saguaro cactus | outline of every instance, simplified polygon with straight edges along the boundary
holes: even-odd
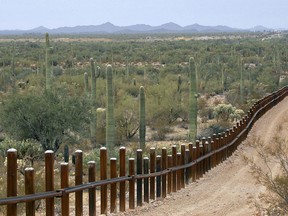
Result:
[[[145,91],[143,86],[141,86],[139,90],[139,114],[140,118],[139,127],[139,141],[140,147],[143,151],[145,148],[145,142],[146,130],[145,113]]]
[[[84,91],[87,96],[89,95],[88,90],[88,74],[86,71],[84,74]]]
[[[67,162],[68,164],[69,160],[69,147],[70,146],[66,145],[64,147],[64,155],[63,153],[64,158],[64,162]]]
[[[197,134],[197,91],[196,92],[197,86],[196,76],[195,67],[195,62],[193,57],[192,56],[189,60],[190,78],[190,83],[189,102],[189,133],[188,137],[190,142],[194,142],[196,140]]]
[[[49,52],[50,46],[49,35],[47,32],[45,35],[45,67],[46,83],[46,90],[52,89],[51,88],[51,74],[49,64]]]
[[[114,113],[114,103],[113,84],[113,69],[111,65],[108,65],[106,68],[106,95],[107,99],[106,108],[107,109],[106,114],[106,147],[109,149],[113,149],[115,145],[114,141],[115,133]]]
[[[100,75],[100,67],[97,66],[95,70],[95,64],[93,59],[91,57],[90,61],[91,67],[91,121],[90,125],[91,135],[91,143],[94,145],[96,145],[96,141],[97,117],[96,108],[97,110],[96,97],[96,80]],[[97,69],[97,73],[96,71]],[[87,78],[88,80],[88,77]]]
[[[181,88],[182,80],[181,75],[178,75],[178,79],[177,82],[178,80],[177,85],[177,92],[180,93],[181,93]]]
[[[244,93],[243,78],[243,62],[241,58],[239,59],[240,71],[240,101],[242,105],[244,101]]]

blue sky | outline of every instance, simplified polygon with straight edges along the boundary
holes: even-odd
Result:
[[[110,22],[116,25],[122,26],[138,24],[160,25],[169,22],[174,22],[182,26],[188,25],[196,23],[203,25],[227,25],[231,27],[248,28],[258,25],[275,28],[284,28],[288,29],[288,0],[174,0],[176,1],[168,0],[101,0],[37,0],[0,0],[0,30],[9,29],[30,29],[40,26],[44,26],[48,28],[55,28],[65,26],[88,25],[98,25],[106,22]]]

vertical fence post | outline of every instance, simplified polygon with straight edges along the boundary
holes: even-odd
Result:
[[[211,137],[208,137],[208,138],[205,144],[206,144],[207,148],[207,153],[210,153],[212,148],[211,145],[211,141],[212,141]],[[208,161],[207,170],[211,170],[211,156],[207,159]]]
[[[61,180],[61,187],[62,189],[68,187],[69,187],[69,164],[64,162],[60,164]],[[61,215],[64,216],[69,216],[69,194],[64,193],[61,199]]]
[[[193,144],[191,143],[188,144],[189,158],[189,163],[193,161]],[[189,169],[189,177],[191,180],[189,181],[193,181],[193,167],[192,165]]]
[[[186,151],[185,148],[186,148],[185,144],[181,144],[181,165],[184,165],[186,160],[185,157],[186,159],[185,154],[186,154],[185,151]],[[181,188],[185,188],[185,169],[181,169]]]
[[[17,150],[12,148],[7,150],[7,197],[13,196],[17,196]],[[11,205],[7,205],[7,215],[16,216],[17,214],[17,204],[9,204]]]
[[[201,176],[201,162],[198,162],[196,165],[196,179],[199,179]],[[200,145],[200,141],[198,140],[196,140],[196,158],[197,160],[200,156],[201,158]]]
[[[181,182],[182,174],[182,170],[177,170],[177,190],[181,190]],[[180,166],[182,162],[181,157],[181,153],[177,153],[177,166]]]
[[[197,178],[197,164],[194,164],[192,167],[192,181],[195,182]],[[195,161],[197,158],[197,149],[196,145],[193,145],[192,143],[193,148],[192,146],[192,161]]]
[[[116,206],[117,190],[117,185],[116,183],[112,183],[110,186],[110,192],[111,190],[110,197],[110,212],[112,213],[116,213]],[[110,178],[116,178],[117,176],[117,159],[115,158],[110,158]]]
[[[142,173],[143,162],[142,155],[142,149],[137,149],[137,175],[141,175]],[[137,206],[142,206],[142,179],[137,179]]]
[[[168,175],[168,188],[167,193],[170,194],[172,190],[172,172],[169,172]],[[172,160],[172,155],[168,155],[167,158],[168,156],[168,168],[171,168],[173,166],[172,164],[173,160],[172,162],[173,158]]]
[[[76,150],[75,153],[75,185],[81,185],[83,182],[83,154],[81,150]],[[77,216],[81,216],[83,213],[83,191],[78,191],[76,192],[75,193],[75,215]]]
[[[161,176],[157,176],[156,179],[156,196],[157,198],[161,197]],[[156,157],[156,172],[160,172],[162,170],[161,161],[161,157],[162,156],[158,155]]]
[[[129,182],[129,207],[130,209],[134,209],[135,207],[135,181],[134,179],[130,181]],[[134,176],[135,174],[135,159],[133,158],[129,158],[129,174],[130,176]]]
[[[162,198],[165,198],[167,195],[167,180],[166,176],[168,175],[165,174],[163,175],[162,176]],[[168,169],[167,168],[167,151],[166,147],[163,147],[162,150],[162,170]]]
[[[120,147],[119,153],[120,163],[120,170],[119,172],[120,176],[125,176],[126,174],[126,148],[124,147]],[[126,211],[125,210],[125,201],[126,199],[125,194],[126,190],[125,186],[126,182],[124,181],[125,182],[120,182],[120,193],[119,210],[122,212]]]
[[[150,149],[150,173],[154,173],[155,171],[156,156],[155,152],[155,148],[153,147],[151,148]],[[151,177],[150,180],[150,199],[156,200],[155,199],[155,177]]]
[[[216,134],[213,134],[212,136],[211,147],[212,152],[213,151],[217,149],[216,144]],[[212,168],[213,168],[217,165],[216,162],[216,153],[214,153],[211,160],[212,160]]]
[[[173,145],[172,148],[172,163],[173,167],[177,166],[177,150],[176,145]],[[172,176],[172,192],[176,192],[177,190],[177,172],[175,171],[173,171]]]
[[[217,154],[216,152],[216,161],[217,161],[216,165],[220,164],[221,162],[221,156],[220,158],[221,154],[219,151]],[[217,151],[221,146],[220,145],[220,139],[219,135],[215,135],[217,136],[216,141],[216,147]]]
[[[96,192],[95,188],[91,188],[88,190],[89,196],[89,216],[96,216]],[[88,164],[88,182],[95,182],[96,178],[96,165],[95,161],[89,161]]]
[[[35,193],[34,180],[35,173],[33,168],[26,168],[25,171],[25,195],[33,194]],[[31,201],[26,203],[26,215],[33,216],[35,216],[35,201]]]
[[[205,146],[206,148],[205,142],[206,144],[206,138],[204,137],[203,136],[201,140],[202,150],[202,156],[204,156],[207,152],[206,153],[206,149]],[[207,173],[206,172],[207,159],[204,159],[202,163],[202,166],[203,174]]]
[[[189,182],[190,176],[190,167],[187,167],[185,170],[186,175],[185,176],[185,182],[188,186]],[[190,153],[189,149],[186,149],[185,152],[185,161],[186,159],[185,164],[192,162],[191,161]]]
[[[49,150],[45,151],[45,181],[46,191],[53,191],[54,189],[54,153],[52,150]],[[46,215],[49,216],[54,216],[54,199],[53,197],[51,198],[46,198]]]
[[[149,178],[145,178],[144,181],[144,202],[150,203],[149,202]],[[149,159],[148,157],[144,157],[144,174],[148,174],[149,172]]]
[[[107,179],[107,149],[105,147],[101,147],[100,150],[100,180],[104,180]],[[103,185],[102,187],[101,185],[101,214],[107,214],[107,185]]]

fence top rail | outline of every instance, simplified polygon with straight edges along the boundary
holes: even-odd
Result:
[[[143,179],[147,178],[160,176],[183,169],[189,168],[219,152],[220,152],[236,143],[239,138],[250,128],[253,121],[260,112],[278,99],[285,95],[288,87],[284,87],[277,92],[273,92],[270,96],[274,96],[267,102],[257,110],[249,120],[246,126],[231,142],[200,157],[187,164],[175,166],[161,171],[152,173],[144,174],[139,174],[131,176],[124,176],[113,178],[92,182],[90,182],[57,190],[33,194],[21,196],[16,196],[4,198],[0,198],[0,205],[16,204],[18,203],[29,202],[37,200],[55,197],[59,198],[66,194],[73,193],[78,191],[82,191],[88,189],[111,184],[116,183],[128,181],[134,181],[137,179]],[[274,97],[276,93],[277,97]],[[264,97],[267,98],[268,96]]]

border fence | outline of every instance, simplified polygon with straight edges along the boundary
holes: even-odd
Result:
[[[124,212],[127,208],[134,209],[136,205],[140,206],[145,202],[159,198],[164,198],[169,194],[185,188],[185,185],[195,181],[200,178],[207,172],[225,160],[232,155],[239,145],[246,137],[255,122],[265,113],[288,95],[288,86],[281,89],[257,101],[249,110],[246,115],[231,128],[225,132],[213,135],[212,137],[204,138],[197,140],[195,144],[191,143],[187,145],[183,144],[179,148],[175,145],[171,147],[171,154],[168,155],[167,147],[161,148],[161,155],[156,155],[156,148],[150,148],[149,157],[144,157],[142,149],[138,149],[134,158],[130,158],[126,162],[126,150],[124,146],[119,149],[119,169],[117,169],[117,158],[111,158],[108,160],[108,151],[104,146],[100,150],[100,180],[96,181],[96,163],[93,161],[88,162],[88,182],[83,182],[83,152],[80,150],[75,151],[75,183],[73,186],[69,185],[69,163],[61,163],[60,168],[60,188],[54,189],[54,152],[49,150],[45,152],[45,192],[35,193],[35,173],[34,168],[26,168],[24,173],[25,185],[25,195],[17,197],[17,150],[11,148],[7,152],[7,198],[0,198],[0,205],[7,205],[7,216],[17,216],[17,203],[26,203],[26,215],[35,215],[35,200],[45,200],[46,207],[45,208],[46,215],[50,216],[55,215],[55,200],[59,199],[61,203],[61,215],[65,216],[70,214],[70,203],[69,194],[75,193],[75,215],[83,215],[83,191],[88,191],[88,200],[89,216],[96,216],[96,200],[100,198],[100,214],[116,213],[117,211]],[[100,197],[96,196],[96,189],[100,189]]]

